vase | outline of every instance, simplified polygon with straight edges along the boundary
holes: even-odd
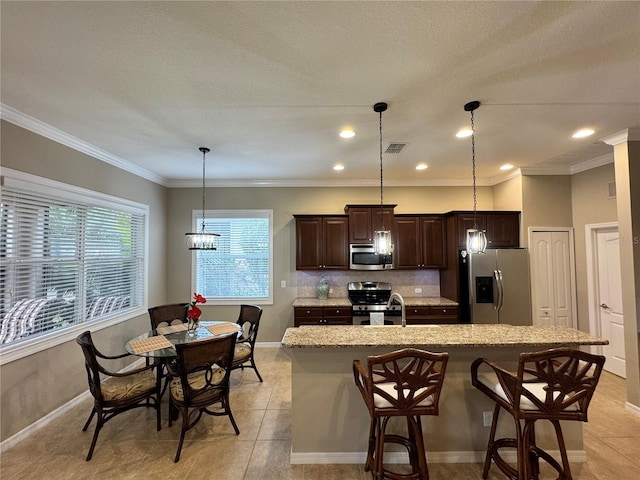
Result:
[[[194,337],[196,333],[199,325],[199,318],[191,319],[192,318],[188,319],[187,328],[188,334]]]
[[[329,288],[328,282],[324,276],[322,274],[316,286],[316,294],[318,299],[324,300],[328,298]]]

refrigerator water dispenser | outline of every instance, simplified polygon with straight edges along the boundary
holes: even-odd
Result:
[[[475,278],[476,282],[476,295],[475,297],[476,303],[493,303],[493,277],[489,276],[478,276]]]

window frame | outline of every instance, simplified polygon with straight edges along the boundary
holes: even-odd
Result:
[[[148,297],[149,243],[149,206],[145,204],[38,176],[7,168],[0,167],[0,177],[2,188],[8,187],[36,192],[40,195],[62,200],[78,202],[87,206],[108,208],[135,213],[144,217],[143,223],[144,227],[143,254],[142,304],[92,320],[85,319],[83,322],[31,338],[27,338],[17,343],[0,345],[0,366],[64,343],[75,340],[78,334],[90,328],[94,332],[123,322],[147,313]]]
[[[274,218],[273,209],[208,209],[204,211],[205,219],[232,218],[268,218],[269,250],[268,285],[268,296],[263,298],[245,298],[237,297],[221,299],[213,298],[207,298],[207,305],[213,305],[223,306],[232,305],[239,305],[245,303],[249,303],[257,305],[273,305],[274,301],[274,283],[273,254],[274,248],[273,225]],[[191,292],[197,292],[197,251],[192,251],[191,274]],[[200,231],[202,224],[202,210],[192,210],[192,231]]]

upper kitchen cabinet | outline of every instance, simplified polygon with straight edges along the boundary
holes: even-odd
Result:
[[[314,215],[294,215],[296,222],[296,270],[345,270],[349,268],[348,249],[348,242],[349,220],[347,215],[330,216]]]
[[[486,230],[487,242],[487,248],[511,248],[520,246],[520,212],[514,211],[478,211],[475,219],[472,211],[454,212],[446,213],[447,221],[447,234],[451,236],[451,239],[457,239],[456,249],[466,249],[466,237],[467,229],[473,228],[475,222],[480,229]]]
[[[393,239],[394,215],[394,209],[397,205],[392,205],[354,205],[345,205],[345,212],[349,218],[349,243],[362,244],[369,244],[374,242],[374,232],[383,226],[391,231]]]
[[[394,263],[396,269],[439,269],[446,268],[445,231],[445,224],[444,217],[439,215],[403,215],[395,215],[395,230]]]

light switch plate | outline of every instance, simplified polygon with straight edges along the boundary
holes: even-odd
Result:
[[[418,287],[414,288],[414,293],[422,293],[422,289],[423,288]]]

